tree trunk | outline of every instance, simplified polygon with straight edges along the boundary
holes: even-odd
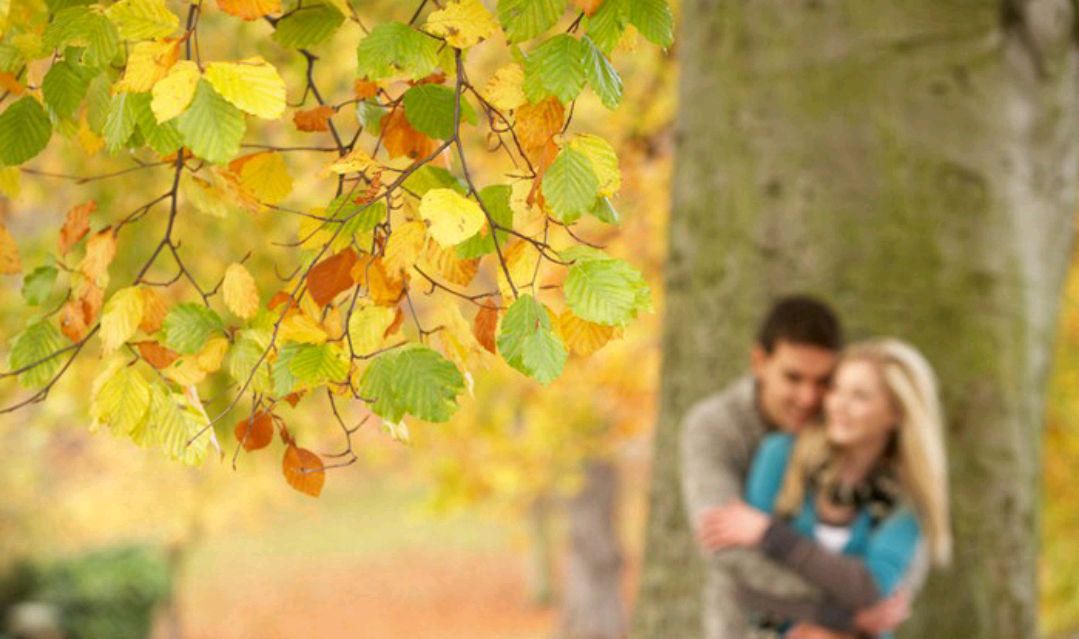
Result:
[[[529,599],[535,606],[547,607],[552,603],[554,598],[552,583],[553,556],[553,542],[551,528],[551,497],[541,494],[535,498],[529,508],[528,520],[531,541],[530,545],[528,581]]]
[[[908,339],[926,353],[940,377],[947,414],[956,556],[952,568],[932,576],[905,636],[1019,639],[1036,636],[1037,489],[1045,386],[1059,297],[1073,238],[1079,147],[1079,76],[1074,5],[1065,0],[905,0],[896,3],[853,0],[684,0],[682,10],[680,107],[670,235],[663,370],[646,549],[634,629],[639,637],[699,637],[699,568],[679,498],[677,447],[679,420],[689,405],[746,370],[753,330],[769,302],[781,294],[807,290],[836,305],[852,338],[889,334]]]
[[[627,623],[621,590],[623,556],[617,533],[616,505],[618,494],[618,480],[616,466],[609,460],[595,460],[586,465],[584,486],[578,495],[568,502],[569,532],[569,543],[565,589],[563,597],[562,639],[620,639],[626,636]]]

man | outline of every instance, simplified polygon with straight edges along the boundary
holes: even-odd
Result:
[[[751,353],[751,374],[737,381],[724,390],[693,405],[684,420],[681,439],[683,496],[690,522],[708,562],[702,613],[705,639],[742,639],[752,635],[744,608],[750,607],[836,629],[846,633],[826,636],[853,636],[856,632],[874,635],[893,629],[909,615],[909,596],[902,593],[854,615],[822,599],[819,589],[753,550],[735,549],[716,552],[713,538],[719,507],[743,495],[744,482],[759,441],[770,431],[797,432],[818,415],[842,344],[842,330],[833,312],[824,304],[805,296],[791,296],[778,301],[763,320]],[[829,555],[822,549],[818,561],[829,562]]]

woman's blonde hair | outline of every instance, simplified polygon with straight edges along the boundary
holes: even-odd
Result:
[[[842,355],[840,364],[853,361],[865,361],[875,364],[901,416],[896,431],[897,441],[895,463],[903,495],[914,507],[934,561],[940,565],[947,564],[951,559],[952,541],[949,519],[947,467],[941,411],[935,375],[927,361],[915,348],[897,339],[886,338],[866,341],[850,346]],[[795,515],[803,506],[808,478],[814,470],[826,464],[834,452],[821,425],[808,427],[799,435],[777,502],[777,513]]]

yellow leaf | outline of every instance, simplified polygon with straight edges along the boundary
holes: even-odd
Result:
[[[207,67],[206,77],[215,90],[226,100],[243,111],[265,119],[276,119],[283,114],[286,104],[286,87],[275,67],[260,57],[253,57],[234,63],[218,62],[212,63]]]
[[[143,288],[141,291],[143,299],[143,313],[139,328],[146,333],[153,333],[160,329],[168,312],[168,304],[161,294],[152,288]]]
[[[158,122],[164,122],[181,114],[187,107],[193,98],[200,75],[199,69],[195,62],[188,60],[182,60],[173,65],[169,70],[166,76],[153,85],[152,94],[151,108]]]
[[[129,56],[123,79],[115,85],[115,91],[144,92],[150,91],[158,81],[165,77],[172,66],[178,61],[180,40],[171,39],[163,42],[150,41],[140,42],[134,45]]]
[[[442,247],[451,247],[471,237],[481,229],[486,222],[486,218],[478,203],[449,188],[435,188],[424,194],[419,207],[420,216],[431,223],[430,234]]]
[[[421,221],[411,221],[396,226],[390,236],[385,247],[382,263],[387,273],[393,277],[410,270],[415,263],[423,247],[426,234],[426,225]]]
[[[175,31],[179,23],[179,18],[166,7],[164,0],[121,0],[108,8],[104,13],[117,28],[121,36],[127,40],[142,40],[165,37]]]
[[[617,327],[597,324],[580,318],[567,309],[558,318],[557,327],[567,348],[576,355],[587,356],[597,351],[613,338],[616,333]]]
[[[392,308],[365,303],[356,307],[349,319],[348,328],[352,346],[357,354],[366,354],[377,350],[382,344],[386,330],[393,324],[397,312]]]
[[[20,192],[20,177],[21,173],[18,167],[13,166],[0,168],[0,194],[10,199],[16,199]]]
[[[534,275],[538,280],[537,271],[537,265],[541,257],[539,251],[529,242],[521,241],[510,246],[503,251],[503,257],[513,282],[518,291],[534,283]],[[505,299],[512,300],[513,294],[501,265],[496,264],[497,280],[499,289]],[[491,258],[497,260],[498,256],[494,254]]]
[[[302,343],[321,344],[327,340],[328,336],[326,332],[320,324],[303,313],[294,313],[283,322],[278,332],[278,343],[283,343],[289,341]]]
[[[473,259],[463,260],[458,257],[455,249],[441,247],[436,241],[428,241],[422,256],[422,264],[425,272],[433,277],[441,276],[441,278],[451,283],[461,286],[468,286],[477,274],[479,266],[479,259]]]
[[[80,116],[77,138],[79,145],[87,156],[93,156],[104,147],[105,142],[102,137],[93,132],[89,125],[85,109]]]
[[[167,378],[181,385],[187,385],[198,384],[207,376],[207,372],[200,367],[195,356],[182,356],[177,359],[170,365],[160,372]]]
[[[492,78],[488,81],[483,92],[484,98],[498,109],[505,111],[512,110],[526,103],[526,98],[522,87],[524,80],[524,70],[519,64],[512,63],[497,70]]]
[[[116,240],[111,229],[106,228],[93,236],[87,243],[86,253],[79,264],[78,271],[85,275],[91,282],[102,289],[107,287],[109,279],[108,268],[116,254]]]
[[[103,345],[104,354],[109,355],[126,342],[133,336],[142,320],[144,305],[144,297],[138,287],[127,287],[116,292],[104,306],[100,324],[100,333]]]
[[[91,431],[96,431],[101,425],[108,425],[116,435],[127,435],[140,426],[147,417],[150,399],[150,386],[146,381],[133,367],[126,365],[124,358],[116,357],[108,362],[92,384],[90,412],[92,419]]]
[[[234,171],[238,167],[239,180],[242,187],[266,204],[276,205],[291,193],[293,185],[293,181],[286,164],[281,154],[267,151],[258,153],[235,160],[229,165]]]
[[[358,145],[348,154],[332,162],[325,171],[337,174],[358,173],[362,173],[369,176],[373,176],[375,172],[380,172],[381,168],[377,162]]]
[[[581,134],[574,138],[569,144],[571,148],[584,154],[589,160],[599,183],[599,195],[605,197],[612,195],[621,188],[621,174],[619,168],[618,157],[612,146],[604,139],[595,135],[587,134]]]
[[[474,368],[483,365],[488,352],[482,346],[475,337],[471,326],[463,317],[457,304],[451,303],[440,305],[434,314],[433,321],[442,328],[436,333],[444,354],[467,374]]]
[[[253,278],[244,266],[238,263],[233,263],[226,270],[222,285],[222,290],[226,306],[235,314],[242,319],[249,319],[257,313],[259,306],[259,295]]]
[[[229,342],[227,338],[223,337],[217,337],[208,341],[203,347],[195,356],[195,360],[198,368],[207,373],[211,373],[219,369],[229,346]]]
[[[0,222],[0,274],[7,275],[17,274],[21,272],[21,261],[17,245],[13,237],[4,225]]]
[[[486,8],[480,0],[460,0],[447,4],[445,8],[431,13],[423,29],[433,35],[444,38],[453,48],[462,49],[470,47],[487,38],[499,27],[493,15]]]
[[[269,14],[276,13],[281,11],[281,0],[218,0],[218,5],[222,11],[245,20],[255,20]]]

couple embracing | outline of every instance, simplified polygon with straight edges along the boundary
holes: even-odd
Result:
[[[844,347],[839,321],[827,306],[809,297],[795,296],[778,301],[763,320],[750,356],[752,374],[694,405],[684,420],[681,438],[683,497],[697,541],[707,563],[703,605],[704,639],[736,639],[779,636],[789,639],[888,637],[909,615],[910,603],[931,565],[946,565],[951,552],[943,426],[935,376],[925,358],[911,345],[893,338],[873,339]]]

